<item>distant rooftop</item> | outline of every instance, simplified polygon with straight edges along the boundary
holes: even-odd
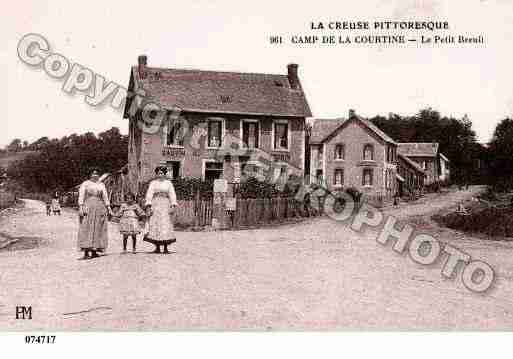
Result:
[[[414,156],[423,157],[436,157],[438,153],[439,144],[435,142],[431,143],[418,143],[398,143],[398,153],[405,155],[409,157],[416,157]]]
[[[310,139],[310,143],[315,144],[323,143],[326,139],[346,122],[349,121],[348,119],[338,118],[336,119],[316,119],[312,127],[312,134]],[[395,144],[396,142],[389,136],[382,131],[376,126],[371,122],[358,116],[355,116],[351,118],[359,121],[379,137],[386,142]]]

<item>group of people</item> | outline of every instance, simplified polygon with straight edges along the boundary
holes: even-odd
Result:
[[[137,236],[143,233],[143,240],[155,245],[154,253],[169,253],[168,246],[176,241],[173,222],[173,215],[176,210],[177,202],[173,184],[167,177],[167,168],[159,165],[155,170],[156,178],[150,182],[144,201],[144,209],[137,205],[135,194],[127,194],[125,200],[116,213],[112,210],[105,184],[99,182],[100,173],[97,169],[93,169],[90,174],[90,178],[81,184],[79,191],[79,215],[78,248],[85,253],[81,259],[89,259],[99,257],[98,252],[104,252],[108,245],[108,222],[111,217],[119,217],[119,230],[123,243],[123,251],[126,252],[128,239],[132,238],[132,252],[136,253]]]
[[[54,198],[51,199],[46,202],[46,212],[47,216],[54,215],[61,215],[61,208],[59,200],[58,194],[55,194]]]

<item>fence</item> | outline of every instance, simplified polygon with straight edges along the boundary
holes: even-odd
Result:
[[[384,204],[388,202],[388,203],[393,201],[393,196],[392,194],[388,194],[376,193],[378,194],[366,195],[368,194],[363,195],[363,202],[367,203],[375,207],[379,208],[384,206]]]
[[[190,226],[201,227],[206,226],[211,224],[212,222],[213,202],[210,200],[179,200],[177,209],[175,215],[175,224],[179,227],[192,227]]]
[[[292,198],[287,197],[285,198],[257,199],[237,199],[235,211],[231,212],[227,211],[224,220],[228,227],[234,228],[238,228],[255,226],[283,221],[288,219],[318,216],[320,212],[309,206]],[[180,200],[175,215],[175,223],[177,227],[201,227],[211,225],[214,205],[212,200]]]
[[[286,197],[284,198],[257,199],[237,199],[236,210],[228,216],[231,221],[231,226],[237,228],[242,227],[253,226],[281,221],[289,219],[316,216],[320,213],[309,206],[305,206],[304,203],[298,201],[293,198]]]

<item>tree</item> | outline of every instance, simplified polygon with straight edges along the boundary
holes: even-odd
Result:
[[[477,144],[475,132],[472,129],[472,122],[466,115],[460,119],[442,116],[439,112],[430,108],[426,108],[420,110],[416,115],[404,117],[396,114],[390,113],[388,117],[376,116],[370,120],[383,131],[393,138],[396,142],[439,142],[439,151],[443,153],[450,159],[452,168],[451,177],[455,182],[466,182],[470,180],[476,180],[478,174],[475,167],[475,159],[479,157],[480,152],[483,149]]]
[[[513,188],[513,181],[511,178],[513,175],[513,119],[509,118],[504,118],[496,127],[489,148],[489,159],[491,167],[491,180],[493,185],[502,182],[501,190],[509,190]]]
[[[15,139],[7,146],[7,150],[10,152],[17,152],[21,150],[22,148],[22,141],[19,139]]]
[[[83,181],[88,175],[91,167],[99,167],[101,171],[106,172],[116,171],[126,164],[128,155],[128,137],[120,134],[119,129],[113,128],[102,133],[97,138],[93,133],[89,132],[82,135],[73,134],[59,139],[49,139],[44,137],[29,146],[38,149],[37,153],[28,155],[22,160],[11,163],[8,169],[8,175],[29,190],[35,192],[46,192],[67,190]]]

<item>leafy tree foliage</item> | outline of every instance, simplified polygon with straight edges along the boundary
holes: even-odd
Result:
[[[117,170],[127,163],[128,138],[120,133],[118,128],[114,127],[109,130],[101,133],[97,136],[93,133],[89,132],[82,135],[73,134],[59,139],[49,139],[44,136],[27,147],[39,152],[29,155],[22,160],[16,161],[10,164],[7,170],[8,177],[17,182],[30,191],[39,192],[48,192],[58,190],[66,190],[78,184],[86,178],[91,167],[97,167],[106,172]]]
[[[482,155],[485,150],[481,145],[477,143],[475,133],[472,129],[472,121],[466,116],[460,119],[451,117],[441,116],[439,112],[429,108],[420,110],[415,116],[402,116],[395,114],[391,114],[387,117],[379,116],[369,119],[378,127],[393,138],[396,142],[438,142],[440,145],[439,150],[451,160],[451,178],[455,183],[476,182],[479,180],[480,173],[478,168],[475,163]]]
[[[506,118],[497,125],[491,142],[489,147],[488,156],[488,160],[490,164],[490,183],[499,191],[507,191],[513,189],[513,119],[509,118]]]

